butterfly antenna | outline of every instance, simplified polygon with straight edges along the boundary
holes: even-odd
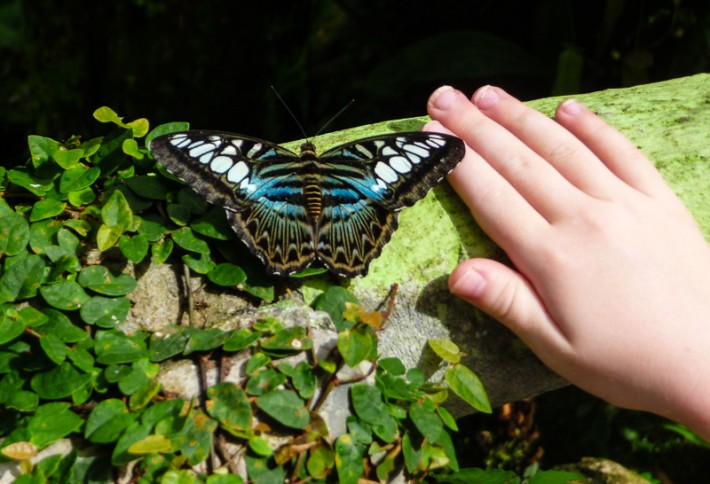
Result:
[[[308,138],[305,131],[303,127],[296,116],[285,101],[279,94],[274,85],[270,86],[277,98],[282,104],[295,122],[298,127],[302,133],[304,139]]]
[[[334,115],[318,130],[314,137],[315,138],[316,137],[328,126],[338,117],[348,108],[355,102],[355,99],[352,99],[344,106]]]

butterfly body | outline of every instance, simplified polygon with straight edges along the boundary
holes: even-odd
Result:
[[[318,156],[313,143],[305,142],[297,154],[276,144],[255,138],[223,132],[195,130],[168,134],[153,139],[149,147],[156,160],[172,173],[183,180],[208,201],[225,208],[228,220],[239,237],[264,264],[270,274],[287,275],[303,270],[316,260],[320,260],[331,272],[348,277],[366,274],[370,261],[377,257],[397,226],[397,212],[420,199],[461,160],[464,153],[464,143],[456,137],[435,133],[403,133],[367,138],[335,147]]]

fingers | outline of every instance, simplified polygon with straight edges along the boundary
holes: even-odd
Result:
[[[507,129],[478,109],[461,93],[449,87],[444,87],[439,89],[431,96],[428,109],[431,116],[466,142],[469,147],[481,157],[529,204],[546,220],[552,222],[569,211],[583,194],[573,185],[568,182],[553,165],[540,156],[521,139],[514,130]],[[539,131],[538,136],[566,132],[563,128],[538,113],[541,119],[549,122]],[[523,106],[526,111],[534,113],[531,109]],[[456,179],[458,175],[454,172],[452,179]],[[475,179],[467,182],[476,184]],[[510,202],[506,198],[502,203]],[[514,103],[510,102],[512,108]]]
[[[571,99],[565,101],[558,106],[556,113],[556,120],[578,139],[597,157],[601,160],[612,173],[626,184],[648,195],[670,194],[671,190],[654,166],[633,143],[617,130],[610,126],[584,106]]]
[[[449,279],[449,288],[452,293],[470,303],[504,324],[521,338],[539,355],[544,355],[552,345],[558,350],[568,346],[567,340],[550,318],[532,286],[521,274],[498,262],[486,259],[471,259],[460,264],[451,275]]]
[[[464,158],[447,178],[449,182],[469,208],[477,223],[495,242],[507,252],[529,240],[534,240],[548,225],[547,221],[498,173],[476,152],[467,147],[466,154]],[[437,122],[433,122],[426,125],[425,130],[452,133]]]

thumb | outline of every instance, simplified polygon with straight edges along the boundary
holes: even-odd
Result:
[[[450,292],[480,309],[505,325],[514,332],[534,350],[546,346],[547,337],[553,337],[549,332],[557,326],[551,321],[545,308],[531,284],[523,275],[511,268],[493,260],[485,259],[470,259],[460,264],[451,275],[448,283]]]

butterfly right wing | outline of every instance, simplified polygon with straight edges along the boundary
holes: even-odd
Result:
[[[150,142],[150,149],[155,159],[169,171],[184,181],[209,202],[224,207],[231,226],[250,251],[264,263],[269,273],[284,275],[302,270],[315,259],[312,229],[309,225],[297,175],[299,159],[294,153],[273,143],[251,137],[216,131],[193,130],[173,133],[157,137]]]

